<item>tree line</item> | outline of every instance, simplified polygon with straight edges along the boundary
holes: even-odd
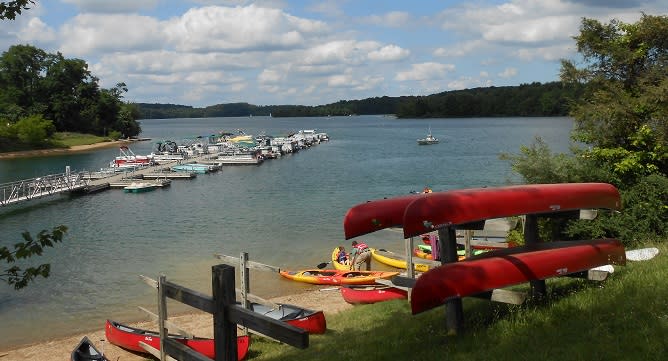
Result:
[[[358,100],[341,100],[335,103],[314,106],[294,105],[279,105],[259,106],[246,103],[233,103],[221,104],[200,108],[182,105],[137,103],[141,118],[146,119],[222,117],[259,116],[290,117],[334,116],[392,114],[402,118],[498,117],[511,116],[564,116],[568,114],[571,103],[582,95],[584,86],[580,84],[568,84],[560,82],[543,83],[535,82],[518,86],[488,87],[451,91],[425,96],[376,97]]]
[[[60,53],[50,53],[30,45],[14,45],[0,56],[0,151],[25,148],[41,148],[54,146],[49,140],[55,132],[78,132],[114,138],[137,136],[141,130],[138,121],[139,111],[134,105],[123,101],[123,96],[128,90],[124,83],[118,83],[114,88],[106,89],[100,87],[98,78],[89,71],[87,63],[80,59],[67,59]]]

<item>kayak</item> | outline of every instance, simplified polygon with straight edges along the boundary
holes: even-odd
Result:
[[[316,311],[289,304],[285,304],[279,303],[280,308],[273,308],[257,303],[251,303],[251,308],[253,312],[257,313],[276,320],[282,321],[291,325],[305,330],[311,334],[321,334],[326,332],[326,321],[324,313],[320,310]]]
[[[431,253],[431,247],[424,245],[420,245],[414,249],[413,254],[417,257],[426,259],[433,260],[433,256]],[[462,260],[465,259],[465,250],[458,250],[458,260]],[[485,250],[474,249],[474,256],[485,252]]]
[[[143,342],[158,350],[160,349],[160,336],[159,332],[145,330],[136,328],[121,324],[115,321],[107,320],[105,330],[106,337],[109,342],[124,349],[142,353],[149,353],[138,343]],[[179,335],[174,335],[170,334],[169,337],[212,359],[215,359],[214,338],[201,338],[197,337],[192,339]],[[245,358],[249,347],[250,339],[248,335],[237,337],[237,360],[242,360]]]
[[[291,271],[284,270],[279,272],[281,276],[296,281],[314,284],[326,285],[357,284],[374,284],[377,278],[389,279],[399,274],[399,272],[375,271],[362,271],[340,270],[330,270],[308,269],[309,270]]]
[[[343,298],[347,303],[354,304],[368,304],[397,299],[407,299],[407,291],[394,287],[384,285],[380,286],[344,286],[340,288],[341,294]]]
[[[337,246],[333,251],[331,256],[332,262],[331,262],[335,269],[338,270],[350,270],[350,266],[338,262],[337,259],[338,254],[339,250]],[[321,267],[323,266],[318,266]]]
[[[92,360],[99,361],[109,361],[93,344],[87,336],[84,336],[76,348],[72,351],[71,356],[71,361],[88,361]]]
[[[407,261],[403,257],[394,254],[387,251],[374,249],[372,247],[371,251],[373,259],[381,263],[397,268],[406,269],[407,267]],[[429,265],[425,264],[414,263],[414,269],[419,272],[425,272],[429,270]]]

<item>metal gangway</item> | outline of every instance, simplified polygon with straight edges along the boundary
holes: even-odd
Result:
[[[88,177],[84,177],[84,172],[71,172],[67,165],[65,173],[49,175],[8,183],[0,184],[0,206],[5,206],[61,193],[77,191],[85,189],[89,183]]]

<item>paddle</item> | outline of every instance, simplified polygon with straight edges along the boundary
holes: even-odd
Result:
[[[317,265],[318,270],[319,269],[322,269],[326,267],[327,265],[331,263],[331,261],[327,261],[329,262],[324,262]]]

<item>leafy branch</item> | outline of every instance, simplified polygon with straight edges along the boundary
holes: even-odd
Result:
[[[18,260],[27,259],[36,255],[40,257],[46,247],[54,247],[55,244],[61,242],[65,233],[67,232],[67,226],[61,225],[56,227],[50,232],[43,230],[39,232],[36,238],[32,237],[29,232],[22,232],[23,241],[15,244],[12,251],[7,246],[0,247],[0,262],[5,262],[9,265],[14,264],[14,265],[4,270],[0,270],[0,281],[3,281],[12,286],[17,290],[24,288],[33,280],[39,276],[46,278],[50,276],[50,264],[44,264],[34,267],[29,267],[24,270],[14,263]]]

